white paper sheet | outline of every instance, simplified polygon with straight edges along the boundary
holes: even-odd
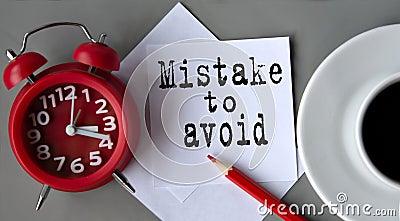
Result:
[[[254,153],[256,149],[258,152],[262,146],[257,146],[250,142],[250,146],[246,147],[243,154],[235,166],[240,169],[257,182],[288,181],[297,179],[296,151],[294,141],[294,127],[290,59],[289,38],[285,37],[271,38],[225,41],[229,44],[242,50],[247,55],[255,58],[257,64],[262,64],[266,67],[258,69],[264,72],[263,79],[268,83],[262,87],[271,87],[275,104],[267,107],[269,109],[275,109],[275,130],[273,139],[268,145],[269,150],[263,161],[253,170],[249,170],[249,163],[254,156],[262,153]],[[207,103],[203,98],[207,91],[213,91],[222,90],[223,97],[231,93],[225,87],[220,87],[212,81],[207,88],[188,88],[184,89],[176,88],[167,90],[158,88],[158,84],[154,84],[149,96],[152,138],[159,150],[170,158],[180,163],[199,163],[208,160],[204,157],[208,154],[214,155],[224,149],[219,142],[219,136],[217,131],[210,148],[205,147],[199,150],[188,150],[181,147],[185,144],[178,145],[176,140],[171,140],[171,136],[167,136],[165,132],[169,129],[179,138],[184,137],[183,124],[187,122],[197,122],[207,117],[206,123],[212,119],[218,127],[223,121],[228,121],[230,115],[224,111],[220,102],[216,113],[210,114],[207,109]],[[247,130],[249,142],[251,139],[251,123],[257,122],[257,113],[263,113],[258,104],[258,99],[266,99],[265,89],[261,88],[261,93],[255,94],[250,85],[238,87],[232,86],[234,92],[237,92],[236,101],[240,107],[240,98],[245,103],[241,104],[246,108],[245,118],[248,122]],[[281,83],[275,85],[270,82],[268,74],[269,66],[274,63],[280,63],[283,71]],[[167,125],[163,124],[161,116],[168,109],[175,113],[179,113],[179,124],[170,123]],[[177,105],[167,98],[176,100],[176,96],[182,96],[187,99],[184,103]],[[167,187],[175,185],[156,179],[155,187]],[[199,136],[200,145],[205,145],[201,129],[197,128]],[[188,70],[187,77],[196,80],[197,73]],[[175,70],[175,81],[179,82],[181,76],[179,70]],[[206,184],[225,183],[223,179],[216,179]],[[251,82],[252,73],[246,73],[247,77]],[[160,76],[158,72],[152,73],[154,78]],[[266,117],[265,121],[268,121],[269,113],[264,113]],[[195,65],[207,63],[203,61],[195,63]],[[173,58],[175,54],[167,56]],[[214,74],[210,70],[210,77]],[[204,90],[200,97],[201,89]],[[237,127],[234,122],[232,127]],[[194,69],[189,66],[189,70]],[[181,126],[181,130],[176,129]]]
[[[137,66],[151,51],[148,51],[148,45],[166,45],[178,41],[186,39],[202,38],[209,39],[216,39],[216,37],[208,30],[193,16],[184,7],[181,3],[178,3],[157,25],[121,62],[120,70],[118,72],[114,72],[116,75],[122,82],[127,83],[131,75]],[[156,51],[156,48],[152,49]]]
[[[164,220],[220,220],[224,219],[233,220],[260,220],[264,217],[259,215],[257,211],[259,203],[234,185],[230,184],[206,185],[202,185],[198,187],[188,187],[196,190],[190,191],[184,190],[186,195],[191,192],[189,197],[182,203],[169,191],[170,188],[154,188],[153,181],[153,176],[142,168],[134,159],[123,172],[135,187],[137,191],[134,196],[138,199],[159,217]],[[181,4],[177,4],[171,11],[149,34],[121,63],[121,70],[115,74],[126,83],[130,76],[134,70],[138,63],[146,57],[146,45],[151,44],[158,44],[162,45],[189,38],[204,38],[215,39],[215,37],[190,14]],[[286,185],[276,182],[269,187],[271,192],[275,192],[277,196],[283,195],[293,183]],[[181,189],[187,187],[176,187]],[[185,33],[180,31],[185,29]],[[277,191],[273,190],[276,186]]]
[[[282,181],[268,182],[264,182],[258,183],[262,186],[268,190],[275,196],[280,198],[284,196],[297,181],[298,180],[295,180],[291,181]],[[180,202],[184,202],[197,188],[199,186],[174,186],[176,187],[172,187],[166,188],[166,189],[177,198]],[[298,179],[304,174],[304,170],[300,157],[299,159],[299,154],[297,152],[297,161],[298,175]],[[222,177],[220,178],[228,182],[226,178]]]

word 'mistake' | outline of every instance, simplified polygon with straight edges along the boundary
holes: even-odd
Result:
[[[256,64],[254,57],[249,57],[251,64],[251,74],[247,77],[244,63],[236,63],[232,65],[231,82],[236,86],[261,86],[267,84],[266,80],[260,72],[262,68],[266,68],[266,64]],[[175,83],[174,60],[169,60],[169,66],[167,69],[164,61],[158,61],[160,68],[160,83],[159,88],[164,89],[172,89],[176,88],[189,89],[194,87],[194,82],[189,82],[188,77],[188,60],[184,58],[179,68],[182,73],[184,78],[183,82],[178,85]],[[212,66],[201,64],[196,67],[197,78],[196,87],[206,87],[211,83],[210,72],[213,68],[216,73],[218,82],[218,86],[222,87],[226,85],[228,80],[228,76],[226,72],[227,65],[223,63],[221,57],[217,57],[215,62]],[[254,123],[252,127],[253,133],[252,139],[257,146],[266,145],[268,144],[265,134],[264,113],[257,113],[257,117],[258,121]],[[188,122],[185,126],[185,131],[184,142],[186,147],[191,148],[195,148],[199,146],[199,141],[197,137],[196,125],[192,122]],[[232,125],[227,122],[223,122],[219,128],[220,143],[225,147],[229,147],[233,141]],[[246,138],[245,125],[244,121],[245,117],[245,113],[240,113],[240,118],[236,122],[241,132],[240,138],[236,140],[236,144],[240,146],[246,146],[250,145],[251,140]],[[274,63],[269,66],[268,76],[270,81],[274,84],[279,84],[282,80],[282,68],[278,63]],[[199,126],[203,131],[205,143],[210,147],[214,130],[217,125],[212,122],[201,122]],[[223,100],[223,108],[228,113],[232,113],[236,108],[236,99],[231,95],[227,95]],[[208,91],[208,95],[203,98],[208,104],[208,111],[213,114],[216,110],[218,106],[212,102],[218,97],[212,96],[212,91]]]

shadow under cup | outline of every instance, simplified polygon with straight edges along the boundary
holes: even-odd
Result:
[[[366,109],[362,121],[361,133],[363,146],[366,154],[372,164],[380,173],[400,185],[400,104],[400,81],[396,81],[388,85],[375,95]]]

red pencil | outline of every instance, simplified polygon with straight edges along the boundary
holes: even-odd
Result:
[[[207,157],[222,171],[225,172],[225,176],[239,187],[264,205],[264,207],[266,203],[267,208],[271,210],[275,214],[282,218],[283,220],[288,221],[306,221],[306,219],[299,215],[292,213],[286,205],[258,184],[234,167],[229,167],[222,163],[212,156],[208,155]]]

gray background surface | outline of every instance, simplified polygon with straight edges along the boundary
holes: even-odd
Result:
[[[324,58],[340,44],[359,33],[380,26],[400,22],[400,0],[355,0],[351,1],[313,0],[200,0],[198,1],[183,1],[184,5],[206,26],[219,38],[225,40],[232,39],[283,36],[289,35],[291,37],[294,92],[296,113],[305,87],[313,72]],[[18,164],[10,149],[7,131],[8,116],[13,100],[21,85],[7,91],[2,82],[0,88],[1,109],[0,118],[0,220],[56,220],[60,221],[75,220],[158,220],[154,215],[133,197],[128,194],[117,184],[113,182],[93,191],[72,194],[55,191],[51,193],[44,206],[38,213],[33,210],[41,186],[26,174]],[[178,1],[135,0],[130,1],[88,0],[56,0],[52,1],[36,0],[14,1],[0,0],[0,52],[8,48],[19,49],[22,37],[25,32],[39,25],[51,22],[68,20],[84,23],[96,37],[101,32],[109,33],[108,43],[118,51],[121,57],[125,56],[161,19]],[[81,32],[55,28],[52,32],[45,32],[32,38],[28,50],[39,51],[47,57],[50,65],[71,60],[71,55],[76,46],[83,40]],[[285,202],[322,204],[304,175],[285,197]],[[340,220],[336,217],[328,216],[310,217],[310,220]],[[6,66],[7,60],[3,53],[0,57],[0,69]],[[269,217],[265,220],[280,220],[275,217]]]

